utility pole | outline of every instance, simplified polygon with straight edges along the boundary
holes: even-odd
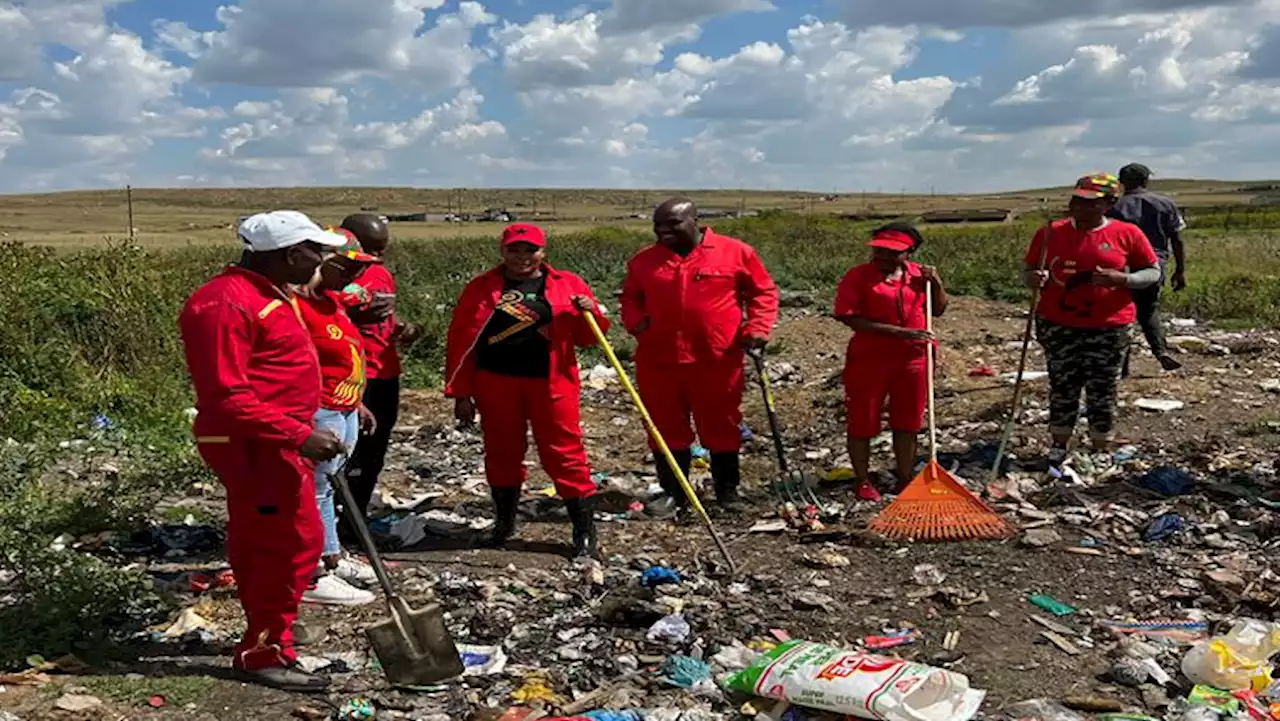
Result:
[[[128,232],[131,243],[135,241],[136,237],[131,185],[126,185],[126,192],[128,219]]]

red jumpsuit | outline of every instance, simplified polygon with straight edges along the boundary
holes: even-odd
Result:
[[[927,347],[925,343],[896,338],[871,331],[857,331],[849,341],[843,378],[846,391],[847,433],[851,438],[874,438],[882,429],[882,414],[887,398],[889,405],[889,424],[892,431],[914,433],[921,429],[927,404]],[[918,263],[907,262],[903,280],[891,281],[873,264],[868,263],[851,269],[839,283],[833,314],[837,318],[858,316],[874,322],[920,330],[927,329],[924,282]]]
[[[552,478],[562,499],[587,498],[595,493],[580,426],[580,375],[574,346],[593,346],[597,340],[572,300],[575,295],[594,297],[587,283],[576,274],[546,266],[545,296],[553,315],[545,330],[550,350],[550,372],[548,378],[525,378],[488,372],[477,369],[477,343],[504,296],[504,271],[500,266],[476,277],[465,287],[454,310],[447,338],[445,394],[451,398],[472,398],[476,404],[485,441],[485,461],[487,481],[494,487],[520,487],[526,479],[525,459],[528,429],[531,424],[543,470]],[[609,329],[609,320],[597,311],[596,316],[603,332]]]
[[[778,289],[753,248],[740,240],[717,234],[707,227],[701,244],[685,258],[658,243],[641,251],[629,262],[622,295],[622,320],[627,330],[638,338],[636,369],[641,396],[661,434],[672,449],[690,449],[695,441],[690,416],[703,445],[713,453],[736,453],[740,448],[741,401],[745,384],[744,353],[740,342],[745,335],[768,338],[778,315]]]
[[[314,576],[321,555],[323,531],[315,498],[313,464],[300,456],[299,449],[312,431],[312,419],[320,404],[320,370],[316,350],[300,318],[295,300],[259,274],[232,266],[197,290],[188,300],[178,322],[197,399],[196,440],[200,453],[225,485],[228,505],[227,550],[248,624],[233,661],[235,667],[250,670],[286,665],[296,660],[291,633],[302,595]]]

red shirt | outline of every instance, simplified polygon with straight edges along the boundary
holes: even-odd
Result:
[[[848,271],[839,283],[832,313],[836,318],[859,317],[872,322],[918,330],[927,329],[925,281],[919,263],[907,262],[902,277],[891,280],[874,264],[869,263],[857,266]],[[856,332],[849,342],[847,353],[850,358],[879,359],[895,363],[926,358],[926,343],[897,338],[883,333],[861,330]]]
[[[640,251],[629,263],[621,297],[622,321],[633,336],[647,320],[648,328],[638,334],[637,362],[681,364],[718,360],[739,347],[739,339],[745,335],[768,338],[778,315],[779,291],[754,249],[740,240],[717,234],[708,227],[699,246],[685,258],[658,243]]]
[[[474,278],[465,286],[453,311],[446,342],[445,395],[451,398],[472,398],[477,380],[477,346],[486,327],[502,303],[506,282],[502,265]],[[550,306],[551,320],[543,329],[549,342],[549,381],[552,396],[571,395],[576,398],[580,392],[580,377],[575,348],[595,345],[597,340],[580,311],[573,303],[573,296],[594,296],[588,284],[576,274],[546,266],[545,302]],[[607,333],[610,327],[609,320],[597,306],[595,317],[602,331]]]
[[[1089,231],[1078,230],[1070,218],[1052,223],[1044,267],[1051,275],[1041,294],[1036,314],[1050,321],[1062,325],[1081,328],[1108,328],[1128,325],[1136,321],[1136,311],[1130,290],[1124,287],[1106,288],[1091,283],[1092,272],[1099,269],[1130,271],[1154,266],[1159,261],[1150,243],[1138,227],[1126,222],[1108,219],[1103,226]],[[1045,228],[1040,228],[1028,249],[1025,260],[1029,267],[1039,267]]]
[[[393,314],[380,323],[360,327],[367,364],[365,369],[369,379],[396,379],[402,375],[402,365],[394,338],[398,322]],[[353,305],[365,305],[371,302],[376,294],[396,294],[396,285],[393,275],[384,265],[375,264],[369,266],[356,282],[348,286],[342,291],[351,297]]]
[[[312,419],[320,404],[320,370],[316,350],[300,317],[296,300],[259,274],[232,265],[195,291],[186,303],[178,319],[185,355],[197,398],[196,436],[206,442],[250,441],[271,443],[296,450],[312,432]]]
[[[360,332],[348,316],[344,308],[328,295],[299,295],[301,314],[317,350],[322,378],[322,407],[330,410],[347,411],[359,407],[366,383],[366,365]]]

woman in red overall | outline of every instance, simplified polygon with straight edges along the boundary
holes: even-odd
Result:
[[[346,313],[350,302],[340,291],[359,277],[371,265],[382,260],[364,252],[350,231],[330,227],[329,231],[347,236],[348,243],[326,259],[310,284],[299,291],[299,312],[316,348],[321,370],[321,405],[314,417],[314,427],[332,432],[342,444],[343,454],[315,465],[316,500],[324,529],[324,546],[319,576],[303,595],[303,602],[328,605],[360,605],[373,602],[376,596],[360,588],[376,582],[372,568],[358,559],[345,555],[339,542],[332,476],[341,471],[355,448],[362,428],[367,433],[373,431],[373,417],[360,403],[366,384],[366,357],[359,329]]]
[[[598,555],[592,500],[595,491],[580,428],[580,375],[574,346],[595,345],[595,338],[583,315],[592,312],[604,331],[609,325],[586,282],[571,272],[555,269],[546,263],[546,239],[543,230],[535,225],[515,224],[505,228],[501,242],[502,264],[470,281],[456,305],[447,339],[446,396],[455,399],[455,416],[464,426],[473,423],[478,410],[485,444],[485,468],[495,508],[496,523],[487,545],[501,546],[514,534],[518,504],[526,474],[523,462],[527,448],[527,431],[531,425],[542,467],[552,479],[572,521],[574,554],[578,557]]]
[[[933,341],[926,318],[926,283],[932,286],[934,317],[944,314],[949,299],[936,269],[913,262],[908,258],[924,242],[920,232],[908,223],[893,223],[877,229],[868,245],[872,250],[870,262],[850,269],[838,286],[833,316],[855,332],[848,345],[843,377],[846,396],[848,450],[857,484],[857,496],[863,500],[880,501],[880,495],[870,479],[871,440],[882,431],[882,414],[887,398],[899,489],[911,479],[916,456],[917,440],[927,406],[927,344]]]

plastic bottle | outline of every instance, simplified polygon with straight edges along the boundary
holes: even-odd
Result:
[[[1280,649],[1280,625],[1247,618],[1237,623],[1226,636],[1217,636],[1196,645],[1183,657],[1182,672],[1195,683],[1231,691],[1244,689],[1267,688],[1272,669],[1267,660]]]

